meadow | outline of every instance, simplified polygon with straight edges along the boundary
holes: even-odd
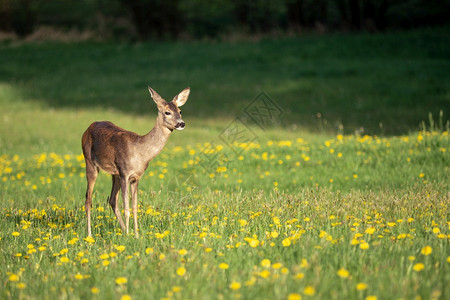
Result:
[[[118,44],[111,43],[43,44],[7,43],[0,44],[0,263],[0,298],[5,299],[420,299],[448,299],[450,258],[449,183],[450,168],[448,127],[449,59],[448,28],[376,35],[336,35],[227,43],[218,42]],[[93,120],[110,120],[122,127],[142,134],[152,129],[157,111],[146,90],[148,84],[168,99],[190,84],[193,94],[182,110],[187,129],[172,134],[164,151],[151,162],[138,190],[140,238],[122,233],[107,200],[112,178],[101,172],[94,191],[93,212],[93,237],[88,239],[84,209],[85,173],[80,141],[83,132]]]

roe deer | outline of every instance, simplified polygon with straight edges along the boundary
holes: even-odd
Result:
[[[179,109],[188,99],[190,92],[189,88],[183,89],[171,102],[167,102],[150,87],[147,87],[158,108],[158,115],[153,129],[147,134],[142,136],[119,127],[108,121],[92,123],[82,135],[82,147],[86,165],[87,186],[85,208],[87,218],[88,236],[92,236],[90,214],[92,203],[92,194],[96,179],[100,169],[112,174],[112,189],[108,200],[123,232],[129,233],[129,219],[130,215],[128,185],[131,189],[131,200],[134,223],[134,234],[138,238],[137,205],[137,193],[139,180],[147,168],[150,161],[163,149],[171,132],[175,129],[180,130],[184,129],[185,125]],[[125,224],[122,219],[118,205],[118,191],[122,189],[122,199],[124,204]]]

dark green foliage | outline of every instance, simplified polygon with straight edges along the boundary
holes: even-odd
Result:
[[[278,32],[318,31],[355,30],[382,31],[391,28],[414,28],[423,26],[448,24],[450,19],[450,0],[409,0],[405,1],[369,0],[276,0],[269,1],[259,0],[254,1],[242,0],[171,0],[167,1],[161,0],[60,0],[56,1],[40,0],[0,0],[0,31],[14,31],[22,37],[31,33],[38,27],[44,25],[64,30],[76,28],[95,32],[98,37],[105,39],[113,38],[130,40],[143,39],[207,38],[220,38],[235,32],[248,35]]]

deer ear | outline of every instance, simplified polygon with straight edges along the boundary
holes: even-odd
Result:
[[[148,89],[149,91],[151,96],[155,102],[157,104],[158,104],[163,100],[161,96],[149,86],[148,85]]]
[[[166,103],[164,99],[155,91],[149,86],[148,85],[148,89],[149,91],[151,96],[156,104],[159,111],[161,111]]]
[[[180,107],[185,104],[188,99],[190,93],[190,89],[189,87],[181,91],[177,96],[176,95],[172,101],[178,107]]]

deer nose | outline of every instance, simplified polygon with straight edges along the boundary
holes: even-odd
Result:
[[[178,122],[175,127],[177,130],[183,130],[185,126],[185,122],[183,121],[179,122]]]

